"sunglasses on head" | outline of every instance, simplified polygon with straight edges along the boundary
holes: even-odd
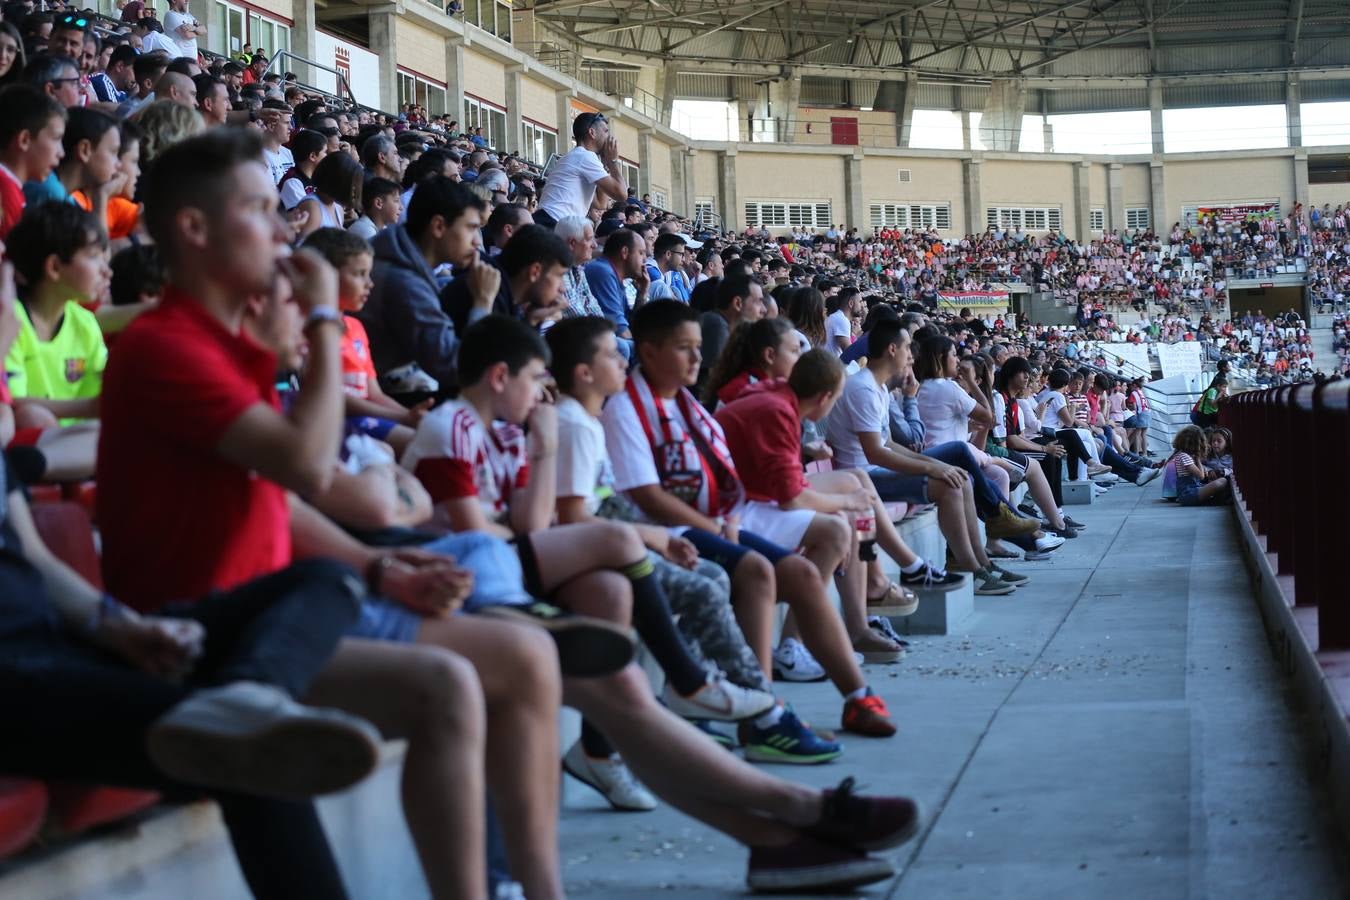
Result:
[[[89,24],[89,20],[83,17],[75,15],[66,15],[60,19],[58,23],[61,27],[66,28],[74,27],[82,30],[87,28]]]

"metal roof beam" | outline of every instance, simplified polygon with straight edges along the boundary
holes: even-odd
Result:
[[[1289,0],[1289,13],[1285,36],[1286,50],[1286,60],[1289,65],[1296,65],[1298,61],[1299,42],[1304,10],[1304,0]]]

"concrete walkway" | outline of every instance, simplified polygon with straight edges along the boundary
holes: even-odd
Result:
[[[901,724],[901,736],[884,742],[848,737],[846,757],[822,768],[773,767],[786,777],[824,787],[852,774],[867,791],[914,794],[928,811],[920,838],[893,853],[898,877],[864,892],[871,897],[957,898],[1263,898],[1336,898],[1350,895],[1341,844],[1308,771],[1299,720],[1288,704],[1288,685],[1272,660],[1238,553],[1230,509],[1184,509],[1160,502],[1157,481],[1146,489],[1120,485],[1096,505],[1071,512],[1091,528],[1048,561],[1017,566],[1034,580],[1009,598],[977,598],[978,614],[967,636],[915,638],[909,656],[896,666],[868,666],[868,676]],[[572,897],[731,896],[743,894],[745,851],[666,807],[649,814],[614,814],[589,788],[568,783],[561,840],[568,891]],[[833,728],[840,704],[832,687],[783,684],[782,693],[809,722]]]

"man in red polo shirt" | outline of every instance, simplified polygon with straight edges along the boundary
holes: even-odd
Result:
[[[343,427],[336,275],[322,259],[303,252],[287,259],[285,226],[276,213],[278,194],[262,161],[261,139],[249,131],[220,129],[167,149],[143,184],[146,223],[170,275],[161,305],[125,330],[106,372],[98,468],[98,517],[103,534],[105,579],[111,592],[143,610],[215,590],[245,589],[291,562],[287,489],[308,493],[328,483]],[[387,736],[408,737],[409,749],[403,771],[405,810],[434,896],[486,896],[484,821],[485,714],[481,686],[469,662],[440,648],[346,639],[313,684],[310,696],[365,716]],[[247,312],[276,304],[278,268],[293,282],[311,353],[308,377],[288,415],[280,413],[273,384],[276,359],[241,331]],[[448,613],[468,592],[468,579],[446,559],[402,554],[379,559],[366,580],[429,612]],[[546,637],[537,651],[552,652]],[[305,630],[290,622],[299,641]],[[302,579],[295,590],[314,589]]]

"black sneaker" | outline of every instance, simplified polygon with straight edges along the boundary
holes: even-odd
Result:
[[[609,622],[589,617],[574,615],[553,605],[541,602],[526,604],[506,604],[486,606],[476,610],[476,614],[509,620],[541,627],[550,633],[556,644],[562,673],[567,676],[596,677],[614,673],[625,667],[633,658],[634,642],[629,630]]]
[[[775,847],[751,847],[747,873],[747,884],[752,891],[760,893],[783,893],[792,892],[837,893],[890,878],[895,872],[887,860],[873,858],[860,850],[844,848],[804,834],[792,843]]]
[[[1039,512],[1033,503],[1029,501],[1023,501],[1017,508],[1019,512],[1028,517],[1037,518],[1039,517]]]
[[[922,818],[918,803],[907,797],[864,797],[854,793],[854,778],[846,777],[836,788],[823,791],[824,802],[820,821],[803,830],[811,836],[836,845],[868,851],[882,851],[900,846],[919,833]]]
[[[1087,529],[1088,526],[1073,519],[1066,515],[1064,518],[1065,524],[1069,527],[1081,532]]]
[[[900,572],[900,582],[903,586],[921,590],[928,589],[945,592],[957,589],[963,582],[963,575],[955,572],[938,572],[930,563],[924,562],[923,567],[912,573]]]

